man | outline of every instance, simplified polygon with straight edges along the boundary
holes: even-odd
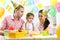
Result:
[[[21,18],[23,16],[24,8],[23,6],[19,5],[16,9],[15,7],[14,13],[11,17],[11,15],[4,18],[2,25],[1,30],[5,30],[9,28],[9,27],[13,27],[15,29],[13,30],[20,29],[21,29],[24,22]],[[4,31],[0,31],[0,34],[4,33],[2,32]]]

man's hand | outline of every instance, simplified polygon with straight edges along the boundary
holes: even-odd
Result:
[[[4,29],[3,31],[0,27],[0,35],[4,35]]]

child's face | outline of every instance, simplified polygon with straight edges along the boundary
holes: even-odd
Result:
[[[44,22],[45,18],[46,18],[43,14],[39,13],[38,15],[39,19],[39,21]]]
[[[30,16],[26,18],[28,22],[32,23],[31,22],[33,21],[34,17],[35,16],[30,15],[32,16]]]

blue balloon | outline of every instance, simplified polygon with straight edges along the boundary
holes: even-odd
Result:
[[[34,0],[27,0],[29,1],[26,0],[26,5],[34,5]]]
[[[36,7],[35,7],[29,12],[34,13],[36,13],[40,10]]]

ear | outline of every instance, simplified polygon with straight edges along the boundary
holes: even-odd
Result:
[[[15,8],[14,13],[17,12],[17,8],[16,10]]]
[[[26,18],[27,20],[27,17]]]

